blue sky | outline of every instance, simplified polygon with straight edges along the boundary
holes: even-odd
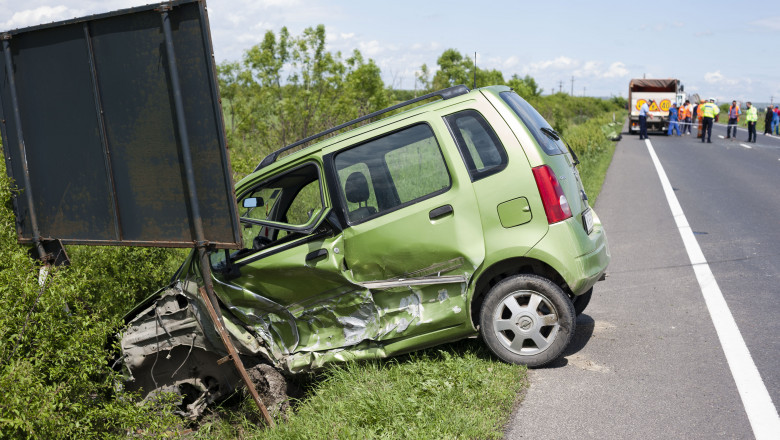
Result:
[[[716,1],[700,2],[666,1],[644,2],[598,1],[419,1],[396,0],[391,2],[295,0],[212,0],[207,2],[216,61],[239,61],[244,51],[261,40],[267,30],[277,32],[285,25],[294,36],[307,27],[324,24],[328,35],[328,49],[347,55],[356,48],[380,65],[385,83],[396,88],[414,88],[414,74],[424,63],[435,70],[437,56],[450,47],[472,57],[476,51],[478,66],[501,70],[507,79],[513,74],[533,76],[546,93],[559,90],[587,96],[626,96],[629,79],[637,77],[681,79],[688,93],[696,93],[722,101],[731,100],[780,103],[780,5],[775,1]],[[151,3],[146,0],[0,0],[0,31]]]

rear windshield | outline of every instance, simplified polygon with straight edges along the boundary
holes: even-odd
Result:
[[[500,93],[502,98],[512,109],[524,123],[538,143],[548,155],[553,155],[562,154],[566,151],[566,147],[558,133],[554,131],[547,121],[529,104],[514,91]]]

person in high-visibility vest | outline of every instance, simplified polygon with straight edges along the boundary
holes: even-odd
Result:
[[[733,101],[728,111],[728,118],[727,134],[726,139],[731,138],[732,127],[733,129],[733,137],[736,138],[738,121],[739,117],[741,114],[741,110],[739,106],[736,101]]]
[[[689,135],[692,133],[692,125],[693,107],[689,100],[686,100],[684,105],[685,109],[685,123],[683,126],[684,129],[683,132]]]
[[[703,132],[703,123],[702,118],[704,104],[707,103],[703,101],[698,103],[696,107],[694,107],[694,117],[697,121],[697,138],[702,138]]]
[[[688,113],[687,102],[680,105],[678,109],[678,117],[680,128],[681,134],[685,134],[687,125],[686,124],[686,120],[689,116]]]
[[[702,123],[703,127],[702,138],[702,143],[705,142],[705,136],[706,134],[707,142],[711,144],[711,138],[712,132],[713,122],[715,118],[719,113],[719,108],[714,102],[714,98],[711,98],[707,103],[703,105],[703,110],[700,105],[700,111],[702,114]]]
[[[746,118],[748,129],[748,142],[752,142],[755,143],[757,135],[756,132],[756,125],[758,118],[758,113],[756,108],[752,106],[751,102],[748,101],[746,104],[747,108],[746,113]]]

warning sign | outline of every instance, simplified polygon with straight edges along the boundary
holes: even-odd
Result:
[[[659,109],[658,105],[655,101],[651,101],[649,106],[649,110],[651,111],[655,111],[655,112],[659,111]]]
[[[640,110],[643,104],[647,103],[649,111],[654,112],[667,112],[671,106],[671,102],[668,98],[663,100],[659,103],[653,100],[649,100],[641,98],[636,101],[636,110]]]

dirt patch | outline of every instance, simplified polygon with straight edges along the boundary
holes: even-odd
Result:
[[[598,372],[603,373],[607,373],[611,371],[607,366],[600,365],[581,354],[574,354],[566,358],[573,365],[584,370]]]
[[[246,370],[250,379],[254,385],[263,403],[267,408],[272,417],[280,415],[286,420],[286,415],[290,408],[290,399],[299,397],[303,394],[296,384],[289,381],[277,370],[271,366],[266,364],[260,364]],[[248,391],[242,387],[242,391],[246,397],[249,395]]]

